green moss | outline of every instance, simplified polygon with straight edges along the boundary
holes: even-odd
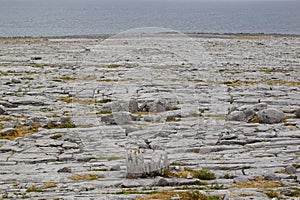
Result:
[[[211,185],[210,188],[212,190],[221,190],[225,189],[224,185],[220,185],[217,183],[215,183]]]
[[[300,168],[300,164],[293,164],[293,166],[297,169],[299,169]]]
[[[92,168],[87,171],[110,171],[106,168]]]
[[[208,170],[202,169],[203,170],[198,170],[192,171],[192,174],[193,178],[197,178],[201,180],[212,180],[216,178],[215,175],[215,174]]]
[[[171,166],[185,166],[187,164],[180,162],[174,162],[169,165]]]
[[[231,175],[227,173],[228,174],[226,174],[223,176],[219,178],[228,179],[233,179],[235,177]]]
[[[51,136],[50,137],[50,138],[55,140],[61,138],[63,136],[60,134],[56,134]]]
[[[105,114],[112,114],[112,112],[108,111],[98,111],[96,114],[100,115]]]
[[[98,103],[102,104],[110,102],[112,102],[112,100],[110,99],[101,99],[103,100],[98,100],[94,103]]]

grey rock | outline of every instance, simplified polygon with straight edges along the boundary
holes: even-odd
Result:
[[[0,105],[0,115],[2,115],[6,113],[6,108],[5,110],[4,106]]]
[[[246,107],[247,108],[242,108],[242,109],[238,111],[234,111],[228,114],[230,115],[227,116],[227,120],[230,121],[242,121],[247,122],[252,119],[255,115],[256,114],[254,110],[250,108]]]
[[[128,112],[114,112],[116,113],[106,115],[101,117],[101,121],[107,124],[114,125],[121,125],[130,124],[131,122],[136,120],[136,117],[135,117]]]
[[[189,173],[188,173],[186,178],[188,179],[192,179],[193,178],[191,174]]]
[[[151,103],[149,106],[149,112],[162,112],[166,111],[166,108],[162,105],[155,103]]]
[[[110,171],[120,171],[121,169],[120,165],[113,165],[110,169]]]
[[[252,106],[252,109],[256,112],[266,109],[267,109],[268,105],[269,104],[263,103],[258,103],[260,104],[256,104]]]
[[[135,178],[139,177],[148,176],[164,175],[166,169],[168,169],[169,165],[167,154],[166,152],[159,150],[147,152],[143,152],[140,150],[129,150],[127,153],[126,161],[127,171],[127,177]]]
[[[130,101],[129,99],[128,106],[128,111],[131,112],[138,112],[138,104],[136,100],[132,99]]]
[[[72,172],[71,168],[67,167],[64,167],[60,169],[56,172],[61,173],[71,173]]]
[[[172,109],[170,104],[164,99],[158,99],[156,100],[155,100],[151,102],[146,102],[144,103],[140,106],[139,111],[146,112],[162,112],[167,111]]]
[[[17,107],[17,106],[13,104],[6,101],[1,101],[0,99],[0,105],[1,105],[7,108],[12,108]]]
[[[125,134],[127,135],[132,132],[138,131],[140,129],[133,127],[126,127],[125,130]]]
[[[15,84],[18,84],[22,82],[21,80],[14,78],[10,80],[12,81],[11,82]]]
[[[259,111],[257,115],[258,115],[259,122],[262,123],[270,124],[279,123],[283,122],[286,116],[285,115],[282,111],[278,109],[270,108],[271,109],[266,109]]]
[[[285,167],[285,172],[288,174],[294,174],[298,171],[297,170],[294,166],[289,166]]]
[[[249,182],[249,179],[245,176],[237,176],[239,177],[234,178],[233,183],[245,183]]]
[[[227,117],[227,120],[230,121],[244,121],[245,119],[245,115],[243,111],[235,111],[231,112]]]
[[[43,58],[39,56],[34,56],[30,58],[32,59],[30,60],[41,60]]]
[[[281,178],[277,177],[275,173],[267,173],[264,177],[265,180],[276,181],[280,179]]]
[[[253,109],[248,108],[243,111],[245,115],[245,120],[244,121],[248,122],[250,120],[254,117],[256,113],[255,112]]]
[[[109,103],[102,107],[102,111],[122,112],[123,111],[129,112],[133,113],[138,111],[138,102],[136,100],[132,99],[128,100],[130,101],[117,101],[110,103]]]
[[[161,178],[158,180],[156,185],[159,186],[168,186],[169,184],[169,183],[165,178]]]

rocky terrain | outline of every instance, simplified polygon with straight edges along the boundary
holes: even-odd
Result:
[[[183,34],[165,33],[161,34],[121,34],[109,37],[63,38],[0,38],[0,198],[28,199],[300,199],[300,194],[300,61],[300,37],[294,36],[235,35],[202,37],[198,35],[188,36]]]

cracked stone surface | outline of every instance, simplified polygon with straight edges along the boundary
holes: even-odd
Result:
[[[296,199],[300,196],[299,186],[300,180],[300,120],[299,116],[300,102],[300,38],[288,36],[260,36],[246,37],[230,35],[224,36],[183,35],[165,33],[157,35],[124,36],[73,38],[30,38],[0,39],[0,198],[63,199],[135,199],[142,196],[148,196],[147,192],[156,192],[166,190],[198,190],[205,191],[207,195],[215,195],[225,199],[268,199],[267,193],[271,191],[277,192],[281,198]],[[165,177],[160,176],[131,179],[127,177],[126,160],[127,152],[133,149],[142,149],[167,152],[170,174]],[[235,121],[227,120],[231,113],[243,113],[252,108],[251,117],[265,108],[282,111],[280,123],[264,124],[256,120],[245,120],[245,116],[233,116],[241,120]],[[186,178],[172,175],[187,170],[207,169],[214,173],[216,178],[212,180],[200,180],[188,174]],[[269,182],[278,184],[268,187],[262,187]],[[206,184],[199,185],[199,181]]]

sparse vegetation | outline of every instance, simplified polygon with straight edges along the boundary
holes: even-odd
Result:
[[[137,200],[152,200],[156,199],[163,200],[168,200],[174,198],[172,197],[177,197],[181,199],[182,200],[218,200],[222,198],[218,196],[210,196],[212,197],[203,194],[199,191],[192,190],[190,191],[174,191],[166,190],[164,191],[159,192],[146,196],[138,197]]]
[[[265,191],[261,191],[268,196],[270,198],[278,198],[279,200],[280,196],[280,191],[272,190],[269,190]]]
[[[41,188],[36,186],[37,185],[33,185],[25,190],[27,191],[25,192],[43,192],[45,191]]]
[[[0,135],[0,139],[4,139],[13,140],[18,137],[23,137],[28,134],[32,134],[38,131],[39,126],[37,124],[33,124],[30,126],[25,126],[23,125],[15,127],[13,131],[9,131]]]
[[[283,185],[283,184],[279,182],[271,181],[259,181],[253,180],[246,183],[243,183],[233,184],[232,187],[239,188],[265,188],[282,187]]]
[[[109,169],[105,168],[91,168],[87,171],[109,171]]]
[[[215,174],[208,170],[203,169],[199,170],[194,170],[188,169],[184,171],[179,171],[175,173],[170,173],[170,176],[182,178],[187,178],[187,177],[189,173],[193,178],[197,178],[201,180],[212,180],[216,179]]]
[[[70,178],[70,179],[75,181],[84,180],[94,180],[102,178],[104,178],[104,176],[103,175],[93,174],[77,174],[72,176],[68,178]]]
[[[53,182],[49,182],[51,183],[47,183],[43,185],[43,188],[47,189],[48,188],[52,188],[57,187],[57,184]]]
[[[231,175],[227,173],[228,174],[226,174],[223,176],[219,178],[229,179],[233,179],[235,177]]]
[[[50,137],[50,138],[55,140],[61,138],[63,136],[60,134],[56,134],[51,136]]]

